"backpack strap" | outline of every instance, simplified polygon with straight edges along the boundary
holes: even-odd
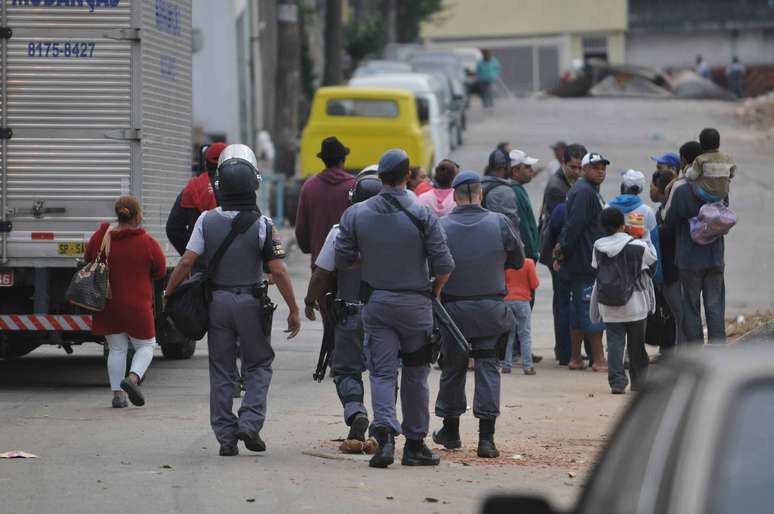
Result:
[[[487,198],[490,192],[498,187],[510,187],[508,184],[497,181],[493,181],[491,182],[487,182],[482,188],[483,199],[482,200],[482,206],[487,209]]]
[[[225,253],[237,236],[246,232],[259,218],[260,214],[252,211],[241,211],[232,221],[230,231],[226,237],[221,243],[217,249],[207,267],[207,274],[212,275],[215,271]]]
[[[389,194],[383,194],[382,196],[393,206],[407,216],[411,222],[415,225],[419,232],[424,241],[425,227],[421,220],[415,215],[408,210],[400,203],[398,199],[393,196]]]

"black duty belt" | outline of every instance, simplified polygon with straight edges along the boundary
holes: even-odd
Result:
[[[261,284],[234,286],[227,286],[215,284],[211,287],[213,291],[223,291],[235,294],[248,294],[258,298],[264,297],[267,293],[268,286],[265,282]]]
[[[442,293],[441,297],[442,303],[450,303],[464,301],[492,300],[499,301],[503,301],[505,296],[497,295],[483,295],[463,296],[451,295],[446,293]]]

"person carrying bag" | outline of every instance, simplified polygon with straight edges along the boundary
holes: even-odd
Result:
[[[67,289],[65,297],[69,303],[91,311],[100,312],[104,310],[106,302],[111,298],[108,257],[109,257],[112,226],[108,226],[102,239],[98,255],[93,262],[88,263],[75,273]]]

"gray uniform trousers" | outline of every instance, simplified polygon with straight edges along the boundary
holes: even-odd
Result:
[[[240,429],[250,432],[259,432],[263,426],[266,414],[267,396],[272,375],[271,365],[275,354],[264,334],[261,303],[250,294],[237,294],[225,291],[215,291],[209,308],[210,324],[208,335],[210,390],[210,415],[211,425],[219,443],[223,445],[232,445],[236,443],[236,432]],[[236,358],[239,350],[246,390],[237,417],[233,413],[233,378],[236,373]]]
[[[337,393],[344,409],[344,421],[349,424],[352,417],[359,413],[367,415],[367,410],[364,404],[364,389],[362,379],[362,374],[365,370],[365,358],[363,345],[364,335],[362,320],[362,312],[356,314],[348,315],[346,319],[336,325],[335,330],[335,345],[333,353],[331,366]]]
[[[476,418],[493,419],[500,415],[500,384],[499,359],[496,351],[499,342],[503,342],[513,322],[513,316],[503,301],[479,300],[446,303],[445,307],[471,345],[473,352],[489,350],[492,356],[475,357],[475,382],[473,408],[473,413]],[[459,417],[467,411],[467,400],[465,390],[467,373],[468,357],[455,343],[444,337],[442,342],[441,379],[435,407],[435,415],[441,417]]]
[[[433,325],[431,300],[426,296],[411,292],[392,292],[377,290],[371,296],[363,311],[363,322],[366,336],[365,343],[366,357],[370,378],[373,414],[372,430],[379,427],[391,427],[396,434],[402,433],[409,439],[423,439],[429,431],[429,394],[428,379],[430,371],[429,364],[402,367],[400,394],[403,419],[402,425],[398,422],[396,414],[396,390],[399,352],[412,354],[425,346]]]

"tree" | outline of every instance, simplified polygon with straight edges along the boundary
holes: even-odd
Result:
[[[301,38],[299,22],[299,0],[279,0],[277,7],[277,61],[275,111],[275,143],[276,149],[275,170],[292,177],[295,173],[299,116],[300,80],[300,60]]]
[[[341,83],[343,79],[342,62],[342,51],[343,47],[342,34],[342,0],[326,0],[325,24],[324,39],[324,64],[323,85],[337,85]]]
[[[398,43],[414,43],[419,39],[422,23],[431,19],[436,14],[442,10],[442,0],[384,0],[395,2],[397,10],[396,37]]]

